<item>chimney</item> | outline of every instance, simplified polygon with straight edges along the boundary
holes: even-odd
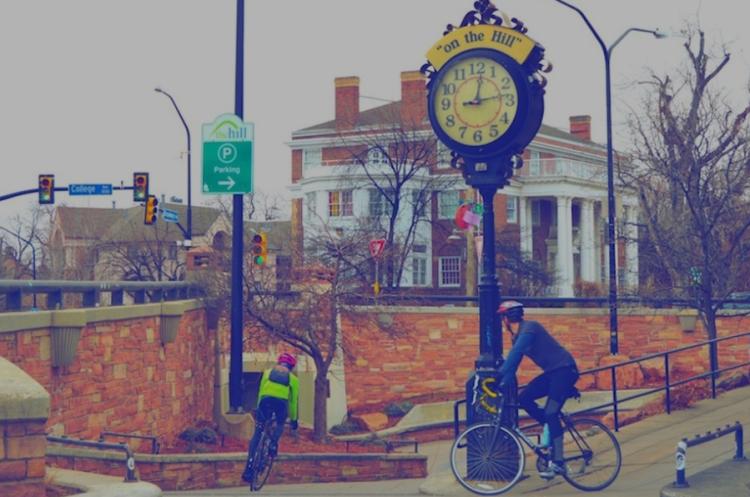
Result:
[[[401,115],[400,115],[402,126],[410,126],[419,127],[427,118],[427,104],[426,85],[425,78],[421,72],[417,71],[403,71],[401,75]]]
[[[570,124],[570,133],[580,139],[588,141],[591,141],[591,116],[587,115],[580,115],[576,116],[570,116],[569,120]]]
[[[337,131],[353,129],[356,125],[359,114],[359,77],[352,76],[335,78],[335,119]]]

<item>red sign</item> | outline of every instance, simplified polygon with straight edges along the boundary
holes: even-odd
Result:
[[[373,258],[377,258],[382,255],[385,247],[386,241],[385,239],[374,239],[369,242],[369,247],[370,253]]]

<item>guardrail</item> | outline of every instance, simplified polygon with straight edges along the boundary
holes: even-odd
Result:
[[[738,421],[733,425],[727,425],[723,428],[719,428],[713,432],[709,431],[704,435],[697,435],[691,439],[684,438],[678,443],[675,456],[676,466],[676,479],[672,487],[679,488],[689,487],[685,474],[686,470],[687,452],[687,448],[702,444],[722,437],[731,433],[735,433],[735,439],[736,451],[733,460],[745,460],[743,442],[743,429],[742,424]]]
[[[718,376],[722,373],[750,365],[750,360],[723,368],[711,368],[709,371],[676,381],[672,382],[670,376],[670,356],[688,350],[704,346],[717,347],[720,342],[746,337],[750,337],[750,331],[734,335],[712,339],[662,352],[656,353],[610,365],[590,369],[580,372],[580,376],[610,370],[611,382],[612,401],[570,413],[571,415],[587,413],[609,407],[613,408],[614,426],[615,431],[619,431],[619,404],[658,392],[665,391],[665,407],[668,415],[672,412],[671,398],[671,389],[696,380],[710,378],[711,388],[711,398],[716,399],[717,387],[716,383]],[[618,394],[616,369],[625,366],[661,357],[663,358],[664,374],[664,386],[649,389],[640,393],[620,398]],[[466,403],[466,399],[459,399],[454,404],[454,431],[456,438],[459,433],[459,406]]]
[[[129,438],[143,440],[147,440],[151,441],[151,454],[158,454],[160,450],[160,445],[157,436],[151,435],[141,435],[131,434],[109,431],[101,431],[99,438],[99,442],[104,442],[104,437],[125,438]]]
[[[23,294],[46,294],[46,309],[62,309],[65,294],[82,294],[82,307],[96,307],[99,303],[101,294],[110,293],[110,305],[115,306],[123,305],[125,294],[131,295],[134,304],[139,304],[169,300],[185,299],[202,295],[202,291],[199,286],[192,282],[178,281],[149,282],[145,281],[98,281],[34,280],[0,280],[0,295],[5,295],[5,311],[19,311],[23,309]]]
[[[47,435],[48,442],[102,449],[111,449],[124,451],[126,455],[125,464],[126,467],[125,482],[138,482],[135,471],[135,460],[132,452],[128,445],[124,443],[109,443],[98,441],[93,441],[78,439],[74,439],[64,436]]]

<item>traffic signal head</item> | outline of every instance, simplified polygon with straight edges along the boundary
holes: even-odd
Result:
[[[43,174],[39,176],[39,187],[38,191],[39,197],[39,204],[54,204],[54,175]]]
[[[133,173],[133,198],[134,202],[142,202],[147,200],[149,193],[149,173]]]
[[[144,216],[144,224],[151,225],[155,223],[157,219],[158,209],[158,201],[155,196],[149,195],[146,200]]]
[[[259,266],[264,265],[267,261],[267,235],[264,233],[256,233],[252,239],[252,245],[251,249],[253,257],[253,261],[254,265]]]

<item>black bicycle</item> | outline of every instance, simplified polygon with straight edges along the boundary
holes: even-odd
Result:
[[[518,405],[501,402],[501,408],[495,408],[483,398],[478,404],[495,416],[491,421],[472,425],[460,434],[452,446],[450,461],[452,470],[459,483],[470,491],[482,495],[498,495],[511,489],[522,478],[527,455],[521,441],[537,456],[536,467],[540,472],[546,469],[551,458],[550,449],[534,442],[531,437],[539,434],[531,434],[530,429],[539,425],[531,425],[526,427],[510,426],[503,423],[502,409],[519,409]],[[571,417],[561,412],[560,417],[564,432],[564,461],[565,471],[561,476],[573,486],[584,491],[597,491],[606,488],[616,479],[621,468],[622,460],[620,445],[614,435],[606,425],[594,419]],[[483,384],[484,396],[495,397],[499,395]]]
[[[275,451],[270,450],[273,444],[273,434],[276,430],[279,421],[278,421],[274,413],[269,420],[265,422],[259,421],[256,413],[255,420],[262,427],[256,449],[253,455],[252,470],[253,478],[250,484],[250,490],[255,491],[260,490],[266,482],[270,474],[275,457]]]

